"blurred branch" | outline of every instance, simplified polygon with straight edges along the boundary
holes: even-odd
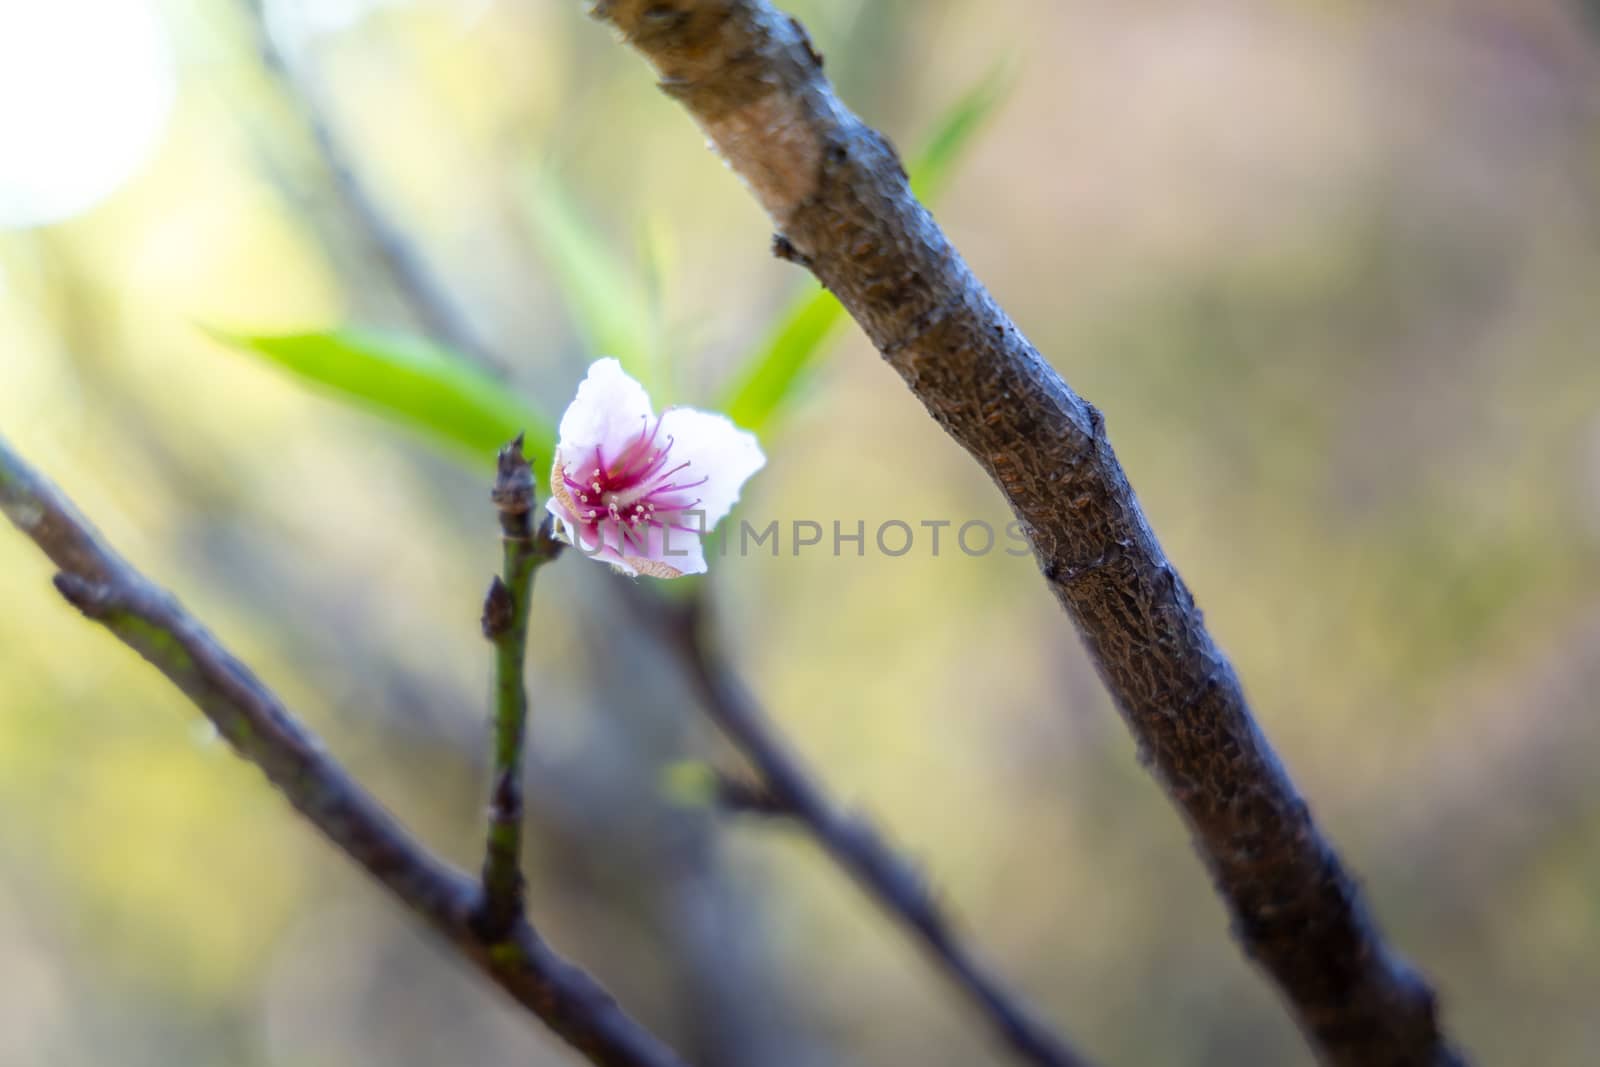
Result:
[[[671,602],[628,583],[619,583],[631,606],[677,657],[708,715],[759,773],[759,786],[720,776],[713,783],[713,800],[736,810],[792,817],[890,914],[920,939],[934,962],[975,1002],[1010,1048],[1028,1062],[1045,1067],[1084,1067],[1087,1063],[993,975],[960,936],[921,873],[885,842],[868,819],[839,810],[807,767],[789,749],[741,681],[717,659],[712,647],[703,599]]]
[[[392,219],[377,193],[367,184],[359,165],[330,120],[328,103],[315,74],[296,61],[277,38],[263,10],[263,0],[244,0],[243,5],[265,68],[275,76],[315,144],[341,200],[367,238],[378,260],[427,334],[484,368],[502,374],[505,366],[450,291],[429,265],[425,256],[404,227]]]
[[[715,778],[713,800],[718,810],[741,815],[791,817],[796,814],[792,804],[780,798],[763,783],[749,781],[739,777],[718,773]]]
[[[403,829],[259,680],[174,599],[113,553],[56,487],[33,470],[0,439],[0,510],[61,569],[54,581],[62,596],[150,662],[191,699],[242,757],[257,765],[303,816],[464,956],[593,1063],[607,1067],[682,1067],[681,1061],[656,1038],[631,1020],[595,980],[549,948],[525,919],[518,917],[502,939],[486,940],[475,929],[481,895],[473,880],[437,859]]]
[[[495,577],[485,601],[482,620],[483,633],[496,647],[496,697],[489,819],[483,875],[482,932],[491,940],[500,938],[523,912],[524,883],[520,858],[523,823],[522,761],[528,704],[524,676],[532,585],[537,568],[558,556],[563,545],[552,537],[548,516],[536,535],[530,518],[535,501],[533,476],[523,452],[523,438],[520,434],[498,454],[498,473],[492,496],[500,517],[505,574]]]
[[[778,230],[774,251],[807,267],[836,295],[933,416],[985,469],[1023,520],[1050,589],[1074,619],[1145,760],[1185,819],[1246,952],[1273,977],[1324,1062],[1341,1065],[1461,1063],[1439,1027],[1433,989],[1386,943],[1357,887],[1253,718],[1235,672],[1204,626],[1200,611],[1152,532],[1106,436],[1102,414],[1075,394],[1007,317],[912,194],[895,148],[843,105],[822,73],[822,61],[801,24],[761,0],[597,0],[592,13],[614,25],[659,71],[662,90],[683,104],[765,208]],[[704,684],[719,700],[739,700],[709,675]]]

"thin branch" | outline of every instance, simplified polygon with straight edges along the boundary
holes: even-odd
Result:
[[[558,556],[563,545],[552,536],[548,517],[535,535],[531,517],[535,501],[533,476],[523,452],[523,438],[520,434],[498,453],[498,474],[492,495],[502,528],[503,575],[495,577],[485,601],[482,622],[483,632],[496,648],[496,687],[491,786],[485,859],[482,873],[484,893],[482,929],[487,938],[499,938],[523,912],[524,883],[520,860],[523,814],[522,762],[528,705],[524,674],[533,580],[538,567]]]
[[[1341,1066],[1464,1063],[1440,1029],[1433,989],[1384,939],[1356,883],[1319,827],[1249,710],[1240,682],[1151,529],[1109,443],[1101,413],[1076,395],[1006,316],[912,193],[894,148],[837,99],[803,26],[762,0],[597,0],[593,14],[612,23],[659,71],[662,89],[684,106],[769,213],[787,249],[836,295],[931,414],[993,478],[1025,526],[1049,587],[1073,618],[1145,760],[1187,823],[1247,954],[1274,979],[1322,1060]]]
[[[504,364],[430,264],[405,227],[395,221],[366,180],[359,165],[330,118],[326,97],[314,72],[291,56],[277,39],[262,9],[262,0],[245,0],[244,7],[263,64],[277,79],[315,145],[338,194],[402,298],[428,335],[488,370],[503,374]]]
[[[781,799],[763,783],[748,780],[712,770],[712,800],[717,810],[732,814],[761,817],[794,818],[796,813],[791,804]]]
[[[963,939],[919,870],[887,844],[867,818],[838,809],[811,771],[786,745],[747,689],[713,653],[703,603],[699,598],[676,604],[628,586],[623,590],[640,617],[649,622],[678,659],[709,717],[753,766],[761,779],[758,787],[719,777],[715,801],[762,814],[784,813],[806,829],[882,908],[920,940],[933,961],[977,1006],[1008,1047],[1027,1062],[1044,1067],[1086,1067],[1087,1062],[999,980]]]
[[[519,917],[501,939],[487,940],[476,929],[481,897],[477,883],[429,853],[346,771],[260,681],[168,593],[160,589],[113,552],[57,488],[32,469],[0,437],[0,510],[60,568],[54,584],[66,599],[154,665],[195,704],[242,757],[257,765],[303,816],[461,954],[577,1050],[602,1067],[684,1067],[675,1054],[626,1015],[594,979],[550,949],[526,920]]]

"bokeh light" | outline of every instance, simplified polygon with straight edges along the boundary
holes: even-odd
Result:
[[[135,175],[158,147],[175,99],[176,68],[156,12],[147,0],[53,0],[49,3],[6,0],[0,4],[0,227],[30,227],[68,219],[94,207]]]

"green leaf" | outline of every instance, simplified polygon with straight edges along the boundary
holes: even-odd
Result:
[[[550,468],[556,432],[550,421],[531,404],[454,353],[417,338],[371,331],[347,330],[279,335],[243,335],[208,329],[216,339],[258,355],[327,392],[453,446],[482,463],[492,463],[498,449],[518,433],[526,433],[526,449],[536,471]]]
[[[822,352],[842,319],[843,309],[834,295],[812,281],[806,291],[779,320],[753,358],[747,359],[745,372],[727,392],[719,407],[738,425],[754,431],[763,429],[796,387],[803,374]]]
[[[758,432],[767,426],[819,360],[844,319],[844,309],[833,295],[812,282],[777,322],[765,340],[746,361],[718,405],[739,425]],[[914,158],[908,172],[913,193],[931,204],[944,190],[960,157],[1005,97],[1010,80],[1008,63],[995,66],[979,83],[960,97],[940,118],[922,149]]]
[[[651,301],[637,273],[612,252],[605,237],[590,224],[552,174],[544,171],[524,179],[519,204],[522,214],[533,233],[538,249],[555,275],[566,309],[590,359],[613,355],[631,375],[649,387],[656,385],[657,331]]]
[[[909,167],[910,183],[914,194],[925,203],[932,203],[942,195],[967,147],[992,117],[1009,92],[1012,79],[1012,63],[1002,60],[942,114],[933,131]]]

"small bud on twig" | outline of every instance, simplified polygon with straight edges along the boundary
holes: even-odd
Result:
[[[514,620],[515,612],[515,601],[511,592],[499,575],[495,575],[485,598],[481,622],[484,636],[491,641],[497,640],[505,634]]]
[[[524,434],[519,433],[513,440],[501,448],[497,457],[497,477],[490,497],[497,508],[505,515],[524,515],[531,511],[534,505],[534,481],[531,469],[524,455]]]

